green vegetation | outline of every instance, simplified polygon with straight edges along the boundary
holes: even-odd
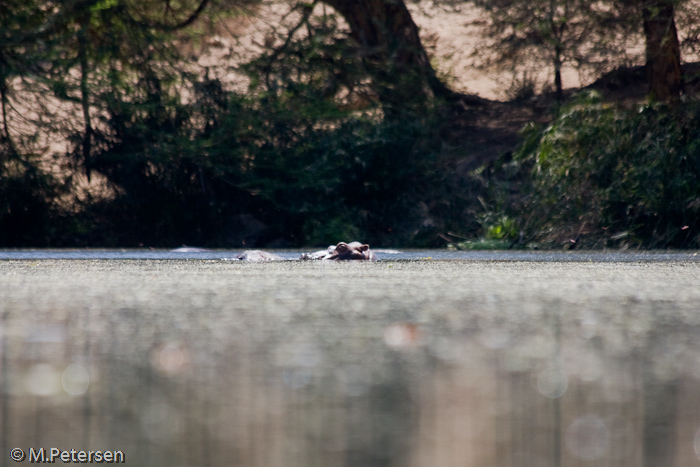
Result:
[[[526,237],[548,244],[581,244],[588,247],[615,246],[638,246],[659,248],[700,246],[700,102],[690,101],[675,109],[661,104],[646,104],[637,108],[627,109],[605,104],[597,93],[585,93],[562,108],[554,122],[543,131],[531,126],[525,133],[525,142],[513,160],[524,177],[522,196],[515,204]]]
[[[199,66],[195,49],[204,48],[219,21],[258,7],[258,1],[77,0],[65,2],[8,2],[0,18],[0,246],[176,246],[182,244],[225,247],[322,245],[355,238],[379,246],[443,246],[448,235],[465,242],[450,242],[458,248],[505,248],[551,246],[591,246],[698,247],[700,199],[698,148],[699,106],[693,99],[678,100],[682,84],[677,46],[648,70],[671,69],[670,81],[649,75],[652,97],[666,101],[628,109],[590,94],[556,105],[547,128],[531,125],[515,153],[472,154],[475,143],[490,126],[474,127],[479,112],[488,115],[493,104],[449,91],[433,69],[407,8],[401,1],[370,0],[360,5],[332,0],[292,4],[288,22],[273,29],[256,54],[222,65]],[[537,24],[521,24],[518,52],[552,59],[555,72],[586,50],[609,66],[621,60],[596,40],[628,29],[630,16],[639,17],[674,36],[674,10],[668,1],[662,15],[604,3],[605,18],[590,15],[586,2],[551,2],[535,16],[518,2],[491,3],[492,24],[512,23],[513,18],[539,18]],[[526,108],[535,96],[535,85],[530,82],[514,105]],[[558,100],[564,99],[561,79],[555,77]],[[501,53],[511,36],[497,38]],[[683,2],[685,19],[694,2]]]

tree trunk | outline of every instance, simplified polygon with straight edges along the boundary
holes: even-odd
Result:
[[[562,47],[558,43],[555,47],[555,56],[554,60],[555,78],[555,82],[556,98],[558,102],[563,102],[563,85],[561,73],[562,65],[562,57],[561,59],[562,51]]]
[[[88,16],[83,20],[78,33],[80,71],[81,107],[82,107],[84,123],[84,132],[82,144],[82,156],[88,182],[90,181],[92,164],[91,155],[91,146],[93,133],[93,129],[91,124],[89,94],[88,80],[89,66],[87,54],[87,41],[86,32],[90,17]]]
[[[652,99],[665,102],[679,102],[683,84],[680,60],[680,49],[674,17],[674,9],[672,1],[666,0],[655,0],[643,8],[643,22],[646,41],[646,66],[649,85],[649,93]]]
[[[322,0],[341,14],[349,24],[352,38],[360,45],[370,72],[374,77],[382,103],[392,105],[427,100],[434,96],[451,97],[453,93],[438,79],[420,40],[418,28],[414,22],[403,0]]]

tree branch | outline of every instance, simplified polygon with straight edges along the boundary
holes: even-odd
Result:
[[[314,0],[311,6],[307,6],[303,7],[303,15],[301,19],[288,33],[285,42],[280,47],[275,49],[268,59],[268,64],[265,68],[266,77],[265,78],[266,86],[270,89],[269,77],[272,63],[287,49],[292,40],[295,33],[307,22],[318,0]]]
[[[176,31],[184,28],[195,22],[201,15],[209,4],[210,0],[201,0],[200,4],[192,14],[186,20],[174,25],[169,25],[162,22],[152,21],[138,21],[134,20],[135,23],[143,27],[161,30],[161,31],[170,32]],[[168,1],[166,4],[166,12],[172,10]]]
[[[196,10],[192,14],[191,16],[184,21],[174,26],[169,27],[164,29],[171,31],[178,30],[186,27],[190,25],[196,21],[206,8],[210,0],[201,0],[200,4]]]

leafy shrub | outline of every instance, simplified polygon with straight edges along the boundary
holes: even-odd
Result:
[[[403,244],[417,242],[427,215],[423,207],[441,187],[437,166],[438,140],[431,134],[434,124],[427,119],[384,122],[369,117],[355,116],[336,120],[334,125],[320,127],[311,125],[301,128],[298,121],[287,121],[285,125],[273,125],[280,129],[288,129],[277,132],[278,142],[252,150],[254,162],[242,181],[246,187],[274,207],[274,211],[266,214],[262,220],[290,243],[300,245],[333,243],[343,238],[359,238],[375,244]],[[289,109],[280,109],[277,115],[267,114],[268,123],[289,117]]]
[[[654,247],[697,247],[700,243],[700,103],[693,101],[674,109],[655,104],[631,110],[614,107],[601,101],[598,95],[590,93],[583,95],[562,109],[554,123],[543,131],[530,127],[525,134],[525,142],[516,157],[516,162],[531,173],[530,186],[519,207],[523,228],[535,238],[551,242],[576,242],[591,246],[620,245]]]

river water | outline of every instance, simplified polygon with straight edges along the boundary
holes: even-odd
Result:
[[[380,260],[455,260],[500,261],[555,262],[629,262],[650,261],[654,262],[691,261],[700,261],[700,256],[697,251],[550,251],[524,251],[520,250],[482,251],[476,250],[472,251],[404,249],[400,250],[388,249],[379,249],[375,252]],[[200,251],[196,248],[186,248],[181,251],[161,249],[30,249],[0,250],[0,260],[7,259],[115,259],[169,260],[174,259],[210,259],[233,260],[245,250],[240,249],[236,250],[212,250]],[[278,255],[286,260],[296,260],[307,250],[264,250]]]
[[[134,466],[631,466],[691,466],[700,463],[700,264],[696,252],[477,252],[410,251],[378,253],[382,261],[345,263],[288,261],[261,263],[233,261],[236,251],[175,253],[149,250],[5,250],[0,253],[0,465],[16,465],[9,456],[12,449],[32,450],[121,451]],[[284,258],[296,258],[300,252],[283,251]]]

